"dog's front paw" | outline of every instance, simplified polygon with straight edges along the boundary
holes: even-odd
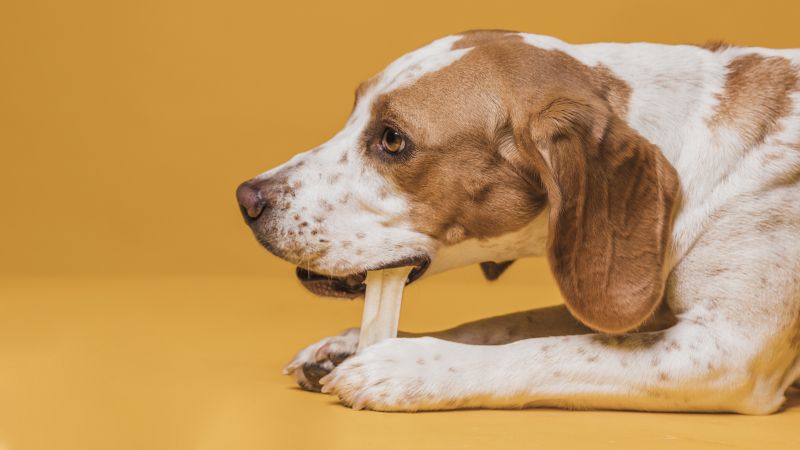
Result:
[[[359,328],[351,328],[338,335],[325,338],[301,350],[287,365],[283,370],[283,374],[292,376],[300,387],[305,390],[319,392],[321,387],[319,380],[356,352],[359,334]]]
[[[382,411],[412,411],[456,408],[462,406],[464,399],[460,396],[457,376],[461,362],[457,344],[433,338],[426,337],[409,339],[392,339],[370,346],[357,355],[347,360],[320,381],[323,385],[322,392],[337,394],[343,403],[356,409],[365,408]]]

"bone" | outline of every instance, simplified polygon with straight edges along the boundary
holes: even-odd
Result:
[[[412,267],[402,267],[375,271],[369,271],[365,280],[366,286],[365,301],[357,353],[369,346],[389,338],[393,338],[397,336],[403,290]]]

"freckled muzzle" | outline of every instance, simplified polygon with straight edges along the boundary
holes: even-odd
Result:
[[[269,223],[277,214],[285,212],[281,206],[288,194],[285,190],[285,177],[281,179],[268,178],[260,180],[256,179],[244,182],[238,187],[236,195],[242,215],[246,223],[250,227],[259,243],[274,255],[296,264],[307,258],[295,253],[311,250],[305,247],[302,251],[295,243],[287,248],[274,240],[283,238],[280,234],[275,235],[274,226]],[[317,295],[342,298],[356,298],[364,295],[366,288],[365,281],[368,270],[378,270],[399,267],[414,266],[408,277],[407,285],[421,277],[429,267],[431,261],[427,253],[400,259],[355,273],[343,276],[328,275],[300,267],[296,269],[296,276],[308,290]]]
[[[337,277],[325,275],[297,267],[296,274],[301,283],[312,293],[323,296],[343,298],[356,298],[364,295],[366,289],[365,280],[368,271],[364,271],[343,277]],[[421,255],[396,261],[367,270],[379,270],[400,267],[414,266],[408,277],[407,285],[413,282],[422,276],[430,265],[430,257],[426,255]]]

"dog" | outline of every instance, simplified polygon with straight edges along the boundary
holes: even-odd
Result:
[[[403,334],[356,353],[358,329],[322,340],[299,352],[284,370],[304,388],[337,395],[348,407],[387,411],[542,407],[767,414],[780,410],[787,390],[800,376],[800,52],[713,44],[703,46],[638,43],[569,44],[555,38],[509,31],[481,30],[444,37],[401,57],[357,88],[352,114],[343,129],[328,142],[242,184],[236,194],[245,220],[263,247],[296,265],[299,280],[315,294],[351,298],[363,295],[366,270],[414,265],[408,283],[456,267],[480,263],[488,278],[496,278],[514,259],[545,255],[566,305],[491,318],[424,335]]]

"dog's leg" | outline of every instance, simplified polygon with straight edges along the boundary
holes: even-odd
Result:
[[[416,333],[400,332],[400,337],[434,337],[449,341],[470,344],[498,345],[538,337],[590,334],[592,330],[584,326],[571,315],[564,305],[549,307],[488,318],[463,324],[447,330],[425,333]],[[358,328],[351,328],[338,335],[325,338],[310,345],[296,354],[284,370],[284,374],[292,376],[301,388],[311,391],[319,391],[321,387],[319,380],[346,359],[354,354],[358,345]],[[674,324],[676,319],[665,305],[642,327],[642,331],[652,331],[664,329]]]
[[[596,334],[527,339],[503,345],[470,345],[429,337],[414,339],[403,338],[384,341],[345,361],[323,380],[323,391],[337,394],[346,404],[380,410],[427,410],[469,407],[512,408],[538,406],[676,411],[730,411],[752,414],[774,413],[781,405],[787,388],[800,376],[800,285],[797,275],[800,265],[800,246],[796,245],[800,224],[794,219],[800,215],[793,191],[774,192],[781,199],[764,195],[747,204],[739,203],[722,213],[670,276],[667,291],[669,304],[679,320],[676,325],[663,331],[630,334],[616,337]]]
[[[425,333],[417,333],[399,332],[400,337],[419,337],[430,336],[450,341],[468,344],[483,344],[496,345],[534,337],[585,334],[593,332],[575,320],[563,305],[555,306],[493,317],[467,323],[447,330]],[[286,366],[284,374],[292,376],[301,388],[311,391],[318,391],[322,388],[318,380],[346,359],[353,355],[357,349],[359,332],[357,328],[351,328],[337,335],[321,339],[298,352]],[[663,326],[671,321],[666,317],[670,314],[665,310],[664,314],[658,315],[659,319],[651,321],[654,325]]]
[[[688,315],[681,323],[665,331],[633,334],[622,336],[587,335],[529,339],[498,346],[467,345],[429,337],[412,339],[400,338],[377,344],[343,363],[322,381],[324,392],[334,392],[348,405],[379,410],[430,410],[477,407],[494,408],[513,408],[539,406],[677,411],[730,411],[757,414],[774,412],[783,401],[781,381],[768,374],[753,372],[756,361],[752,352],[753,344],[746,339],[732,337],[725,327],[716,328],[706,323],[704,317]]]

